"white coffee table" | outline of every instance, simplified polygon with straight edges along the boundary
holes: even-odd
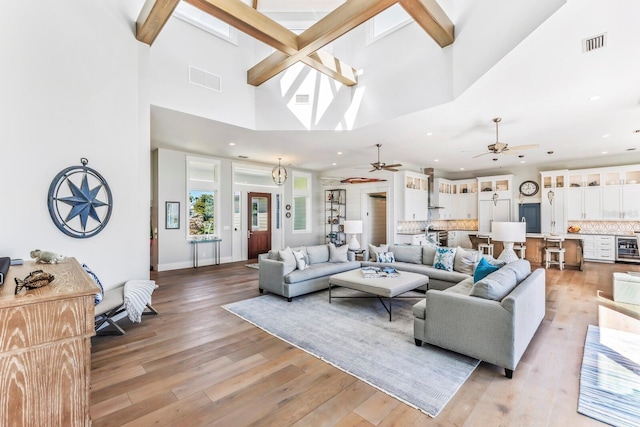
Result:
[[[378,298],[389,314],[389,321],[392,321],[392,300],[400,295],[413,290],[424,285],[428,285],[429,280],[428,276],[416,273],[408,272],[399,272],[396,277],[387,277],[365,278],[362,273],[361,269],[356,269],[330,276],[329,281],[329,301],[331,304],[332,296],[332,286],[339,286],[371,294]],[[353,296],[348,297],[344,296],[336,297],[332,298],[361,298],[363,297]],[[423,296],[408,296],[403,298],[423,298]],[[383,300],[383,296],[388,299],[388,308]]]

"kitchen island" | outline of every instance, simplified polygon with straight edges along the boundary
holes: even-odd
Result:
[[[562,246],[566,249],[564,257],[565,267],[576,268],[580,270],[584,269],[583,246],[583,237],[579,234],[574,234],[569,233],[559,235],[565,239]],[[525,258],[533,264],[543,265],[545,256],[544,248],[545,250],[544,234],[534,233],[526,233],[526,247]],[[493,253],[495,258],[498,258],[504,248],[502,242],[491,240],[494,245]],[[477,250],[478,244],[477,234],[471,234],[469,235],[473,248]]]

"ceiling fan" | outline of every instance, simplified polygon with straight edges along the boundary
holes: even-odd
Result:
[[[502,118],[497,117],[497,118],[492,119],[496,126],[496,142],[487,146],[488,151],[477,155],[472,158],[476,158],[488,154],[518,154],[517,151],[525,150],[540,147],[536,144],[515,146],[510,148],[507,143],[499,142],[498,133],[498,125]]]
[[[373,168],[373,169],[368,172],[371,172],[383,170],[385,170],[395,172],[399,170],[397,168],[402,166],[402,164],[396,163],[398,164],[394,164],[388,165],[385,163],[380,162],[380,150],[381,144],[375,144],[378,149],[378,161],[373,163],[370,163]]]

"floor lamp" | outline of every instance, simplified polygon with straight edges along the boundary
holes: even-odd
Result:
[[[522,242],[526,241],[526,223],[522,222],[492,222],[492,240],[497,241],[503,241],[504,249],[497,259],[506,263],[514,262],[519,259],[513,248],[515,242]]]
[[[360,220],[345,220],[344,223],[344,230],[345,234],[351,234],[351,239],[349,242],[348,249],[352,251],[357,251],[361,248],[359,243],[356,237],[357,234],[362,234],[363,230],[363,222]]]

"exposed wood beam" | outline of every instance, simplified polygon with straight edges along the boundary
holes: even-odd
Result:
[[[454,42],[454,25],[453,23],[435,0],[399,0],[400,4],[415,21],[442,47],[448,46]]]
[[[300,50],[285,59],[276,51],[248,71],[248,83],[257,86],[263,83],[297,62],[302,61],[307,57],[323,47],[384,10],[397,2],[397,0],[349,0],[336,9],[298,36],[298,43]]]
[[[297,36],[291,31],[239,0],[184,0],[188,3],[217,18],[256,39],[280,51],[291,55],[298,52],[298,47]]]
[[[258,0],[253,0],[253,8],[257,10],[258,4]]]
[[[136,22],[136,38],[140,41],[149,45],[153,43],[156,38],[170,17],[180,1],[181,0],[146,0]]]
[[[271,55],[271,62],[264,63],[263,67],[267,66],[272,70],[278,70],[274,75],[284,70],[295,63],[301,61],[319,71],[349,86],[357,84],[355,76],[356,70],[327,53],[323,53],[322,57],[310,58],[305,55],[297,55],[297,35],[239,0],[184,0],[196,7],[247,34],[278,50]],[[252,74],[256,71],[248,70],[248,83],[253,84]],[[289,60],[292,55],[296,55],[295,59]],[[256,86],[267,80],[260,81]]]

